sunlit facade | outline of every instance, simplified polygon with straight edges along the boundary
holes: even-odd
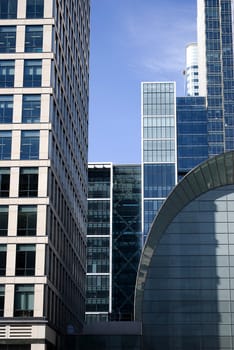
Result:
[[[198,60],[198,50],[197,43],[191,43],[187,45],[186,50],[186,68],[185,72],[186,78],[185,76],[186,82],[186,95],[189,96],[198,96],[199,94],[199,81]]]
[[[0,253],[1,257],[0,282],[0,344],[5,349],[36,350],[62,349],[64,336],[69,333],[80,332],[84,323],[85,311],[86,243],[87,213],[87,171],[88,125],[89,35],[89,0],[56,1],[52,0],[0,0],[0,233]]]

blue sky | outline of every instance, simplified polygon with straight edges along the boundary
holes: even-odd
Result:
[[[196,0],[91,0],[91,32],[90,55],[90,94],[89,117],[89,162],[96,162],[110,161],[116,164],[135,163],[140,163],[141,158],[140,141],[140,81],[177,81],[177,96],[184,96],[184,79],[182,73],[185,63],[185,46],[190,42],[196,41]]]

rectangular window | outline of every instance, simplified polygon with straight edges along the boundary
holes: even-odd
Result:
[[[4,301],[5,291],[5,287],[4,285],[0,285],[0,317],[3,317],[4,315]]]
[[[22,122],[25,123],[35,123],[40,122],[41,102],[41,95],[23,95],[22,114]]]
[[[15,285],[15,295],[14,312],[14,316],[19,317],[31,317],[33,316],[34,302],[34,286],[32,285]]]
[[[10,177],[10,169],[8,168],[0,168],[0,197],[9,197]]]
[[[18,207],[18,215],[17,234],[19,236],[35,236],[36,234],[37,220],[37,206],[33,205],[29,206],[27,205],[23,205]]]
[[[31,244],[19,244],[21,245],[17,245],[16,254],[16,268],[15,272],[16,276],[33,276],[35,273],[35,245]]]
[[[44,12],[44,0],[27,0],[26,14],[26,18],[43,18]]]
[[[4,206],[2,204],[0,207],[0,236],[7,236],[8,230],[8,208],[9,210],[8,206]]]
[[[35,25],[26,26],[25,37],[25,52],[42,52],[43,44],[43,26],[41,25],[36,26],[36,25]]]
[[[11,135],[11,131],[0,131],[0,160],[6,160],[11,159],[11,141],[12,137]]]
[[[5,276],[6,270],[6,256],[7,246],[5,245],[0,245],[0,276]]]
[[[25,60],[24,63],[24,87],[39,87],[41,86],[42,66],[42,60]]]
[[[19,197],[36,197],[38,193],[38,168],[22,168],[20,169],[19,188]]]
[[[17,0],[0,0],[0,19],[16,19],[17,17]]]
[[[0,95],[0,123],[12,123],[13,111],[13,95]]]
[[[14,53],[16,48],[16,26],[0,26],[0,53]]]
[[[21,142],[20,159],[23,160],[28,160],[39,159],[39,146],[40,136],[39,131],[22,131],[21,134]],[[0,134],[1,136],[1,132]]]
[[[14,87],[14,77],[15,65],[15,61],[13,60],[0,60],[0,88],[9,88]]]

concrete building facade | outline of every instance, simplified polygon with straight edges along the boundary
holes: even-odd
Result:
[[[87,189],[88,98],[89,56],[89,0],[71,0],[66,2],[51,0],[0,0],[0,139],[0,214],[1,228],[0,243],[1,265],[0,287],[1,295],[0,344],[5,344],[6,348],[39,350],[46,349],[61,349],[62,339],[67,332],[79,332],[84,322],[85,301],[86,245],[87,205],[86,201]]]

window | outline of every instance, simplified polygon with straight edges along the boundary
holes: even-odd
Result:
[[[5,206],[1,205],[0,208],[0,236],[7,236],[8,230],[8,206]]]
[[[24,205],[23,205],[18,207],[18,215],[17,234],[19,236],[32,236],[36,235],[37,217],[37,206],[33,205],[32,206]]]
[[[25,123],[36,123],[40,121],[41,100],[41,95],[23,95],[22,114],[22,122]]]
[[[37,26],[33,25],[35,26],[26,26],[25,39],[25,52],[42,52],[43,44],[43,26],[41,25]]]
[[[27,0],[26,14],[26,18],[43,18],[44,10],[44,0]]]
[[[0,245],[0,276],[5,276],[6,270],[6,251],[7,246],[5,245]]]
[[[33,197],[37,196],[38,190],[38,168],[22,168],[20,169],[19,188],[19,197]]]
[[[42,60],[25,60],[24,63],[24,87],[40,87],[41,85],[42,64]]]
[[[22,245],[17,245],[16,254],[16,270],[15,272],[16,276],[33,276],[35,273],[35,245],[31,244],[20,244]]]
[[[8,168],[0,168],[0,197],[7,197],[9,196],[10,178],[10,169]]]
[[[0,160],[7,160],[11,158],[11,131],[0,131]]]
[[[15,52],[16,46],[16,26],[0,26],[0,53],[10,53]]]
[[[5,291],[5,287],[4,285],[0,285],[0,317],[3,317],[4,315],[4,301]]]
[[[12,123],[13,109],[13,95],[0,95],[0,123]]]
[[[17,0],[0,0],[0,19],[13,19],[17,18]]]
[[[0,88],[14,87],[14,76],[15,64],[14,60],[1,60],[0,63]]]
[[[39,131],[22,131],[21,134],[21,144],[20,159],[23,160],[28,160],[39,159],[39,142],[40,140]]]
[[[34,298],[34,286],[32,285],[15,285],[15,295],[14,312],[14,316],[19,317],[31,317],[33,316]]]

